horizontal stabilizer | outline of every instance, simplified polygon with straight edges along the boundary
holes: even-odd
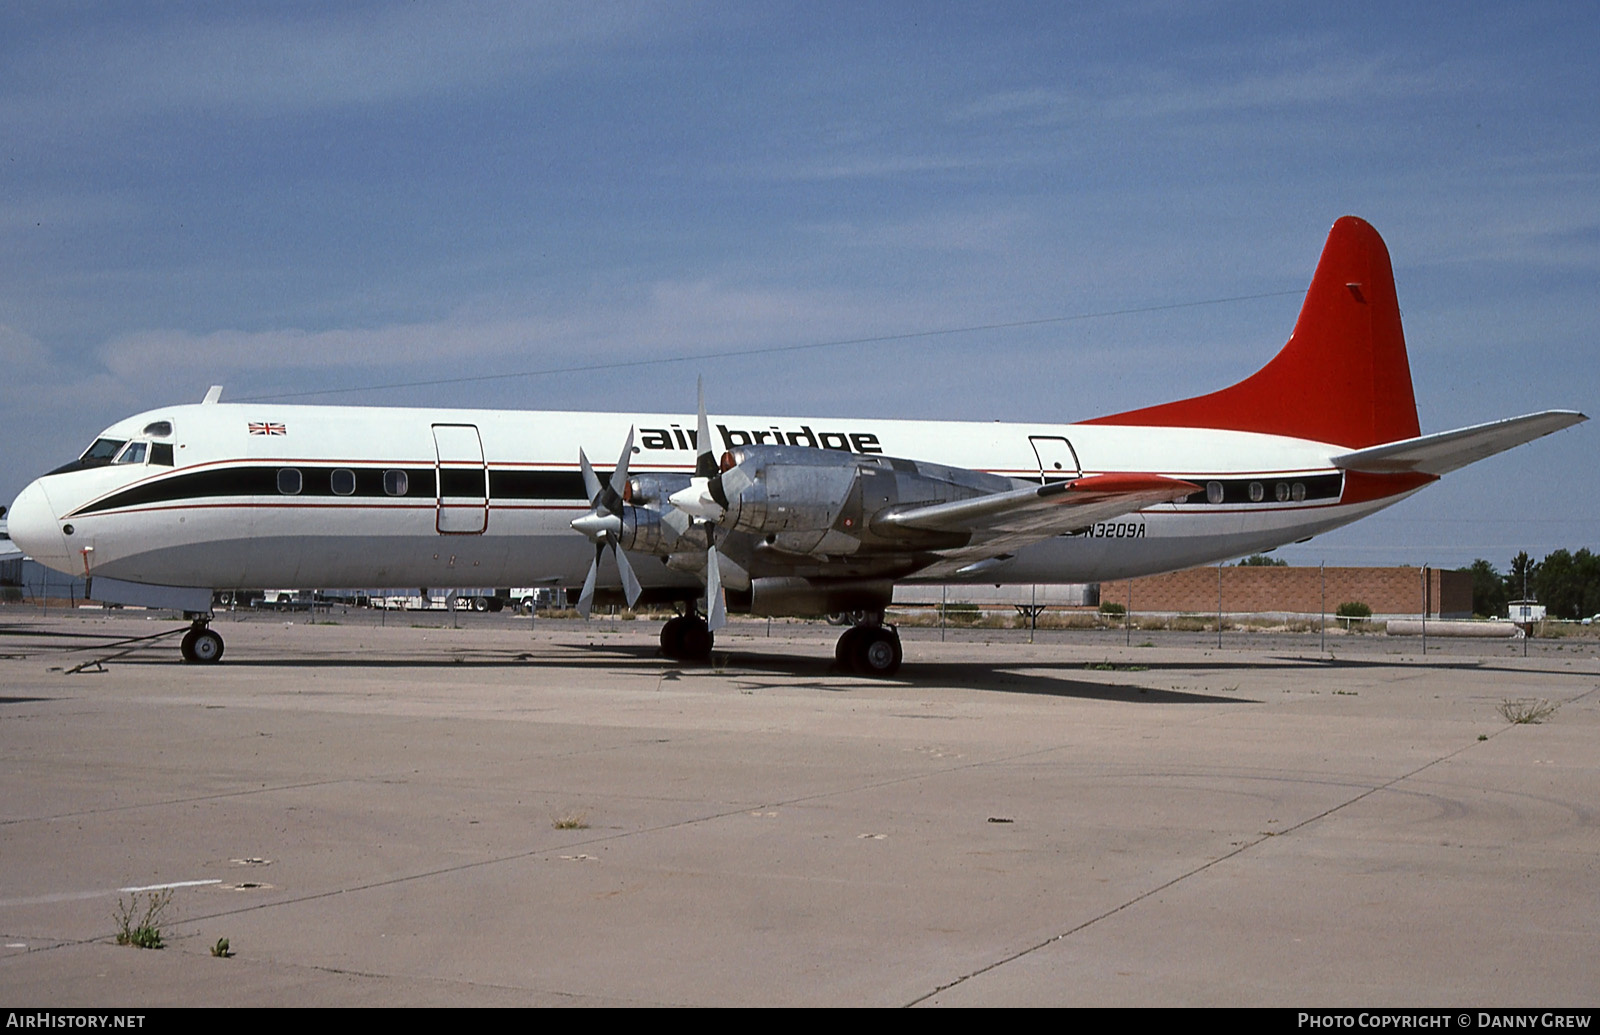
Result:
[[[1587,420],[1585,414],[1568,410],[1552,410],[1404,440],[1335,456],[1331,461],[1337,468],[1374,473],[1394,473],[1411,472],[1442,475],[1506,450]]]

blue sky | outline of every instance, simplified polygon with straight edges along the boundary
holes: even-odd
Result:
[[[415,3],[401,4],[12,4],[0,9],[0,422],[0,497],[74,455],[115,418],[226,386],[229,399],[348,389],[307,402],[692,411],[695,375],[705,375],[713,410],[786,414],[1068,421],[1219,388],[1265,363],[1287,337],[1329,225],[1348,212],[1377,225],[1393,255],[1425,432],[1551,407],[1600,410],[1600,10],[1587,5],[1145,3],[1106,9],[1068,4]],[[1462,563],[1600,544],[1596,432],[1587,424],[1459,473],[1390,512],[1280,554],[1297,563]],[[846,346],[395,389],[378,386],[464,376],[513,374],[1146,309],[1151,311]]]

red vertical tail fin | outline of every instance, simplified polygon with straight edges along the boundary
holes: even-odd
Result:
[[[1209,428],[1283,435],[1361,448],[1419,436],[1419,426],[1389,253],[1377,231],[1360,218],[1345,216],[1331,230],[1293,332],[1286,346],[1260,371],[1233,386],[1206,395],[1086,421],[1090,424]]]

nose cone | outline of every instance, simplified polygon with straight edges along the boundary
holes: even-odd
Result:
[[[20,493],[7,513],[8,531],[14,543],[26,554],[39,563],[62,572],[71,572],[70,555],[66,541],[41,479],[33,482]]]

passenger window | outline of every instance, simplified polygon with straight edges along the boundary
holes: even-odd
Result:
[[[299,494],[302,488],[302,476],[300,470],[292,468],[278,469],[277,478],[277,484],[280,494],[292,495]]]
[[[1206,488],[1206,496],[1208,503],[1215,504],[1221,504],[1224,499],[1224,489],[1222,484],[1218,481],[1208,481]]]
[[[1275,486],[1275,497],[1278,502],[1287,502],[1290,498],[1290,489],[1288,483],[1278,482]]]
[[[336,469],[331,472],[330,479],[330,487],[335,494],[346,496],[351,495],[355,492],[356,484],[356,477],[354,471],[347,469]]]
[[[155,465],[174,466],[173,444],[169,443],[152,443],[150,447],[150,464]]]
[[[147,443],[141,442],[130,442],[117,457],[114,463],[119,464],[136,464],[145,462],[147,450]]]
[[[1250,502],[1263,502],[1265,495],[1264,488],[1261,482],[1250,482],[1248,489]]]
[[[384,491],[391,496],[406,496],[408,489],[408,477],[405,470],[385,470],[383,476]]]
[[[1295,482],[1291,488],[1291,497],[1293,501],[1299,502],[1306,500],[1306,486],[1301,482]]]

